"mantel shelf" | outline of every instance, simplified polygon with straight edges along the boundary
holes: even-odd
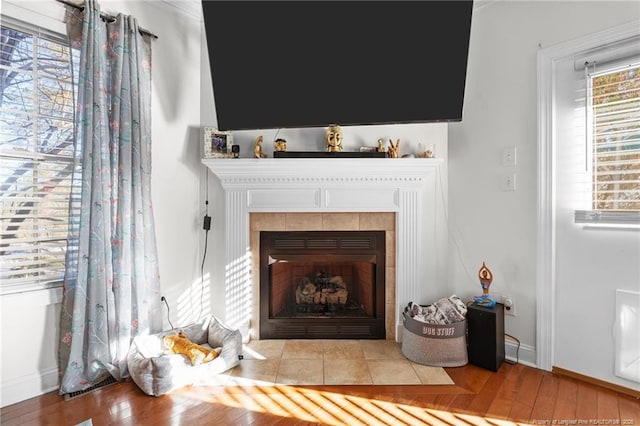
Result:
[[[233,183],[252,183],[258,185],[262,183],[272,183],[276,181],[280,183],[295,182],[300,183],[299,179],[304,179],[308,182],[321,182],[325,183],[336,182],[342,184],[346,181],[369,182],[379,184],[387,183],[402,186],[415,186],[420,184],[430,175],[435,172],[444,161],[438,158],[425,159],[421,158],[401,158],[397,159],[379,158],[274,158],[258,159],[202,159],[202,163],[208,167],[221,181],[223,185]]]

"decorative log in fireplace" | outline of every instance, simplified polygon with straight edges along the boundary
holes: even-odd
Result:
[[[260,236],[260,339],[298,338],[321,339],[385,339],[385,311],[384,306],[385,284],[385,231],[261,231]]]

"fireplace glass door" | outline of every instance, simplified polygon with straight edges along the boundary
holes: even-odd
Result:
[[[366,338],[371,339],[384,338],[385,240],[384,231],[287,231],[277,232],[263,231],[260,235],[260,333],[261,339],[278,338]]]

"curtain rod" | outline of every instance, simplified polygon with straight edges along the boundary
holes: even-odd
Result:
[[[66,0],[55,0],[66,5],[80,10],[84,10],[85,8],[84,6],[76,4]],[[145,35],[147,35],[155,39],[158,39],[158,36],[143,28],[139,26],[139,32]],[[100,15],[103,19],[106,19],[110,21],[115,21],[115,16],[107,14],[101,12]]]

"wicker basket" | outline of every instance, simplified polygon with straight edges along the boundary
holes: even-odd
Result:
[[[414,362],[426,365],[445,367],[456,367],[466,365],[468,361],[466,333],[466,320],[450,324],[430,324],[415,320],[415,319],[403,312],[403,321],[402,352],[405,357]]]

